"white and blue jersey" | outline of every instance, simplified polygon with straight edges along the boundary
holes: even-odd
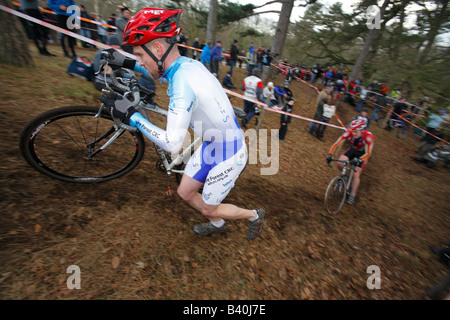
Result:
[[[234,185],[235,181],[244,168],[247,161],[247,151],[243,134],[230,102],[219,81],[199,62],[182,56],[175,60],[162,76],[169,82],[167,93],[170,98],[167,120],[166,130],[157,127],[147,120],[140,113],[135,113],[130,119],[130,124],[138,129],[153,142],[168,152],[177,153],[180,149],[190,126],[196,135],[201,136],[204,142],[194,153],[187,163],[184,173],[198,181],[204,183],[203,194],[203,200],[208,204],[218,204],[223,200]]]

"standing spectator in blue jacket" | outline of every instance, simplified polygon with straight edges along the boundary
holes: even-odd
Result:
[[[57,21],[60,28],[74,32],[74,30],[70,30],[68,25],[68,21],[69,17],[74,13],[70,11],[66,12],[68,7],[76,4],[74,0],[48,0],[48,5],[56,14]],[[65,34],[61,34],[61,38],[60,40],[61,46],[66,57],[72,58],[76,57],[74,47],[76,43],[76,39]],[[68,45],[71,51],[72,55],[69,55],[65,45],[65,41],[66,37],[68,40]]]
[[[216,46],[213,47],[211,51],[211,72],[217,77],[219,73],[219,64],[222,60],[222,42],[219,40],[218,39]]]
[[[210,47],[211,43],[209,42],[203,47],[202,52],[200,57],[200,61],[210,72],[211,70],[211,65],[210,67],[211,61],[211,51]]]

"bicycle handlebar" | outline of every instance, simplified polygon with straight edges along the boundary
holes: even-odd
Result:
[[[344,163],[345,165],[348,164],[352,164],[353,166],[352,160],[345,160],[335,159],[331,159],[330,162],[334,162],[332,161]],[[330,163],[328,163],[328,166],[331,167]]]
[[[132,94],[132,103],[130,106],[134,107],[138,106],[141,100],[140,95],[140,87],[135,76],[134,72],[128,69],[121,68],[116,70],[112,70],[110,73],[110,77],[112,86],[116,88],[120,91],[123,91],[125,96]],[[106,80],[106,72],[108,65],[108,61],[111,56],[109,52],[103,51],[101,54],[102,59],[100,64],[99,69],[96,74],[100,73],[104,66],[104,71],[106,88],[102,89],[102,93],[108,95],[112,95],[115,90],[109,86]],[[122,122],[120,119],[116,118],[111,114],[112,117],[117,126],[127,131],[136,132],[138,129]],[[118,81],[116,73],[123,71],[131,75],[129,85],[122,84]]]

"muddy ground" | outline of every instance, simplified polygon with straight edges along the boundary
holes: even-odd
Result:
[[[19,136],[27,122],[44,111],[64,105],[98,105],[99,94],[90,83],[68,76],[65,71],[69,62],[55,45],[49,48],[59,57],[40,57],[31,45],[36,68],[24,69],[0,66],[0,123],[0,144],[2,155],[0,166],[1,213],[0,218],[0,299],[7,299],[254,299],[289,300],[312,299],[427,299],[426,292],[447,275],[448,270],[429,249],[430,245],[441,247],[449,243],[449,171],[441,166],[431,170],[411,159],[421,139],[412,133],[403,141],[372,123],[370,130],[375,136],[373,155],[362,177],[361,187],[355,206],[345,205],[341,212],[333,216],[326,212],[323,202],[326,185],[339,172],[325,163],[329,148],[342,131],[328,127],[322,142],[307,133],[309,122],[292,118],[285,144],[280,144],[279,169],[275,175],[261,175],[262,163],[248,165],[225,202],[248,208],[264,207],[267,213],[262,236],[252,241],[247,239],[248,222],[244,221],[228,221],[228,233],[202,237],[192,232],[192,226],[207,220],[176,196],[166,197],[166,177],[155,168],[156,157],[148,140],[146,155],[136,169],[122,178],[99,184],[83,185],[60,182],[36,172],[22,158],[19,148]],[[296,80],[291,86],[296,101],[293,112],[311,118],[315,111],[316,91]],[[66,284],[69,265],[78,265],[81,271],[81,290],[69,290]],[[381,289],[369,289],[366,284],[369,277],[368,266],[378,266],[381,273]],[[267,111],[262,125],[263,129],[278,129],[280,115]],[[336,112],[345,123],[357,114],[351,106],[343,103]],[[156,101],[164,108],[168,103],[165,84],[158,84]],[[246,74],[243,69],[237,69],[232,80],[238,87]],[[78,52],[92,58],[95,51],[78,48]],[[232,104],[243,107],[243,101],[231,96]],[[223,64],[220,68],[220,80],[229,68]],[[273,80],[276,85],[284,81],[278,74]]]

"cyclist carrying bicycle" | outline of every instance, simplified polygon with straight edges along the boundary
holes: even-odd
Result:
[[[133,46],[137,60],[128,59],[117,51],[108,49],[112,57],[108,64],[139,71],[139,67],[144,67],[154,79],[166,80],[169,84],[167,93],[170,98],[167,120],[166,131],[155,126],[132,107],[126,97],[118,95],[112,100],[103,95],[101,100],[115,117],[121,118],[123,122],[137,128],[150,140],[168,152],[179,152],[190,125],[196,135],[202,137],[204,143],[194,153],[186,165],[182,179],[177,191],[181,198],[208,218],[210,222],[194,226],[193,230],[198,234],[205,235],[216,232],[224,232],[226,228],[225,219],[249,219],[248,239],[254,239],[260,234],[265,214],[264,209],[249,210],[221,203],[234,186],[237,179],[245,167],[248,157],[244,136],[230,102],[219,81],[198,61],[180,55],[176,44],[181,31],[179,21],[182,11],[152,8],[144,8],[129,20],[124,32],[123,44]],[[203,192],[199,195],[198,190],[203,186]]]
[[[366,130],[365,131],[366,123],[364,119],[356,119],[350,123],[349,130],[345,131],[332,146],[327,157],[327,163],[331,163],[332,156],[337,147],[342,143],[346,141],[350,141],[350,147],[340,156],[339,160],[352,161],[356,166],[351,187],[351,193],[347,200],[347,204],[354,204],[356,195],[360,182],[360,176],[367,163],[369,157],[371,156],[374,143],[374,139],[372,133]],[[342,162],[337,162],[338,170],[342,170],[343,166]]]

